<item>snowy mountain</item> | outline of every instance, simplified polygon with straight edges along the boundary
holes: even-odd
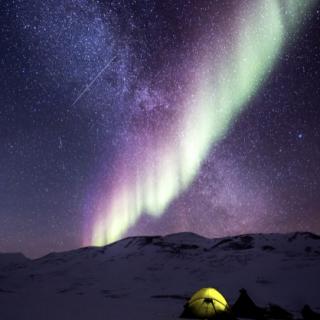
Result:
[[[320,285],[320,237],[311,233],[273,234],[255,234],[215,239],[208,239],[192,233],[180,233],[166,236],[134,237],[128,238],[103,247],[88,247],[61,253],[51,253],[33,261],[20,254],[0,254],[0,320],[31,319],[78,319],[154,319],[178,319],[187,298],[202,287],[215,287],[224,295],[229,303],[233,304],[238,296],[240,288],[246,288],[252,299],[260,306],[265,306],[269,303],[274,303],[298,315],[304,304],[308,304],[316,311],[320,311],[319,289]]]

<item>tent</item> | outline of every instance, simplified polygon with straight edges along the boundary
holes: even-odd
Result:
[[[230,310],[229,306],[226,300],[220,292],[213,288],[202,288],[193,294],[193,295],[185,305],[184,310],[180,317],[183,318],[203,319],[207,319],[228,318],[230,314],[229,312]]]
[[[305,305],[302,310],[301,312],[304,320],[320,320],[320,313],[318,313],[312,310],[309,305]]]
[[[246,290],[241,288],[240,292],[240,296],[232,307],[232,313],[236,316],[242,318],[259,319],[263,319],[264,317],[265,310],[264,309],[257,306],[249,296]]]

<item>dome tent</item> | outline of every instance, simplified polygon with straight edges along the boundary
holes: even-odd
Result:
[[[226,300],[220,292],[213,288],[202,288],[193,294],[193,295],[185,305],[184,310],[180,317],[181,318],[214,319],[221,318],[225,319],[227,318],[231,318],[230,309],[228,304]]]

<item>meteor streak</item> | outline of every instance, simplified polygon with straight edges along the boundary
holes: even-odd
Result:
[[[117,57],[115,56],[102,68],[92,81],[87,85],[86,85],[84,89],[78,96],[74,101],[71,106],[72,108],[82,97],[91,87],[95,82],[102,74],[110,65],[115,59]]]

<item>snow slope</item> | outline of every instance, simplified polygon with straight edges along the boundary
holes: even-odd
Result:
[[[300,311],[304,304],[308,304],[316,311],[320,311],[319,289],[320,285],[320,236],[309,233],[271,234],[256,234],[216,239],[207,239],[192,233],[181,233],[160,237],[131,237],[104,247],[89,247],[62,253],[51,253],[38,259],[30,260],[20,254],[0,254],[0,320],[23,319],[69,319],[136,319],[178,319],[186,299],[195,291],[202,287],[214,287],[221,291],[230,304],[234,303],[241,287],[246,288],[249,294],[258,305],[265,306],[269,303],[275,303],[296,314]]]

